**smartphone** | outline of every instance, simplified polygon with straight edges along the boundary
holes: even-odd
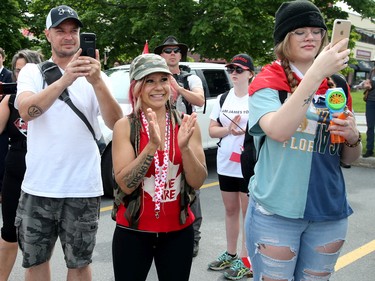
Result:
[[[245,133],[247,132],[234,121],[228,116],[224,113],[222,114],[227,118],[235,125]]]
[[[16,82],[13,82],[9,83],[0,83],[0,95],[5,95],[16,94],[17,90],[17,84]]]
[[[339,19],[335,19],[333,26],[333,28],[331,40],[331,44],[332,46],[336,44],[338,42],[345,38],[349,38],[351,29],[351,21],[349,20]],[[348,48],[348,45],[341,47],[340,51],[342,51]]]
[[[96,58],[96,34],[94,33],[84,33],[84,32],[80,34],[80,48],[82,48],[82,52],[81,55],[84,56],[88,56],[94,58]]]

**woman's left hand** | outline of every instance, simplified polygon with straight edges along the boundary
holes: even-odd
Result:
[[[189,141],[194,132],[195,126],[197,119],[197,115],[194,111],[191,115],[185,114],[184,115],[178,134],[178,144],[181,150],[184,148],[188,147]]]
[[[330,125],[329,128],[331,134],[339,135],[345,138],[348,143],[353,144],[357,142],[358,140],[359,133],[356,123],[356,121],[352,112],[348,111],[348,115],[346,119],[342,120],[342,119],[337,118],[340,113],[337,113],[333,114],[333,119],[334,125]]]

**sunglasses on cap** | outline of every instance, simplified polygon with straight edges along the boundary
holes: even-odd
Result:
[[[247,69],[244,69],[238,66],[237,67],[229,66],[231,67],[227,67],[226,71],[230,74],[232,74],[235,70],[238,74],[242,74],[245,71],[247,71]]]
[[[180,53],[181,51],[181,49],[177,47],[173,48],[168,47],[168,48],[163,49],[163,50],[162,52],[167,54],[171,54],[172,52],[176,53]]]

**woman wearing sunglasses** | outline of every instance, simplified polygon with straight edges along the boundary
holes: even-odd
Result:
[[[283,3],[276,12],[274,34],[276,61],[264,67],[249,87],[249,126],[250,134],[254,135],[259,155],[255,170],[255,175],[251,178],[249,186],[250,197],[245,226],[247,239],[246,243],[253,267],[254,281],[265,280],[329,280],[345,240],[348,223],[348,216],[353,213],[347,201],[344,178],[340,166],[340,160],[349,164],[360,156],[361,148],[360,136],[352,113],[348,111],[348,117],[344,120],[337,118],[339,113],[332,114],[333,125],[330,124],[331,115],[325,104],[326,95],[331,92],[330,86],[335,87],[327,77],[347,67],[350,49],[339,50],[348,43],[348,39],[343,39],[335,45],[325,46],[327,42],[327,29],[322,15],[317,7],[309,1],[292,1]],[[346,143],[331,143],[331,134],[343,136]],[[287,97],[284,103],[280,102],[279,91],[287,91]],[[266,136],[261,148],[256,141],[264,136]]]
[[[234,56],[230,63],[226,65],[231,80],[234,86],[228,93],[222,94],[227,96],[221,105],[221,99],[222,95],[219,95],[211,113],[210,118],[209,133],[212,138],[221,138],[217,153],[217,171],[219,179],[219,184],[225,209],[225,222],[227,242],[227,249],[214,261],[208,265],[209,269],[214,270],[226,270],[223,275],[228,279],[235,280],[240,279],[245,276],[251,277],[251,270],[245,245],[245,237],[244,232],[240,230],[242,224],[239,219],[244,219],[248,203],[248,187],[242,175],[240,157],[243,147],[245,130],[248,119],[249,112],[248,107],[248,86],[254,75],[254,67],[251,57],[246,54],[239,54]],[[237,244],[240,232],[242,232],[242,237],[241,250],[239,256],[237,253]]]

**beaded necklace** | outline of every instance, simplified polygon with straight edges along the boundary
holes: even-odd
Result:
[[[164,143],[163,164],[161,167],[160,164],[159,155],[157,150],[154,155],[155,177],[155,193],[153,199],[155,203],[155,214],[156,218],[159,218],[160,206],[161,201],[164,189],[166,184],[167,178],[169,158],[169,153],[170,137],[169,133],[170,125],[170,120],[168,112],[166,114],[166,125]],[[142,110],[141,115],[142,122],[146,130],[149,139],[150,139],[148,122],[143,111]]]

